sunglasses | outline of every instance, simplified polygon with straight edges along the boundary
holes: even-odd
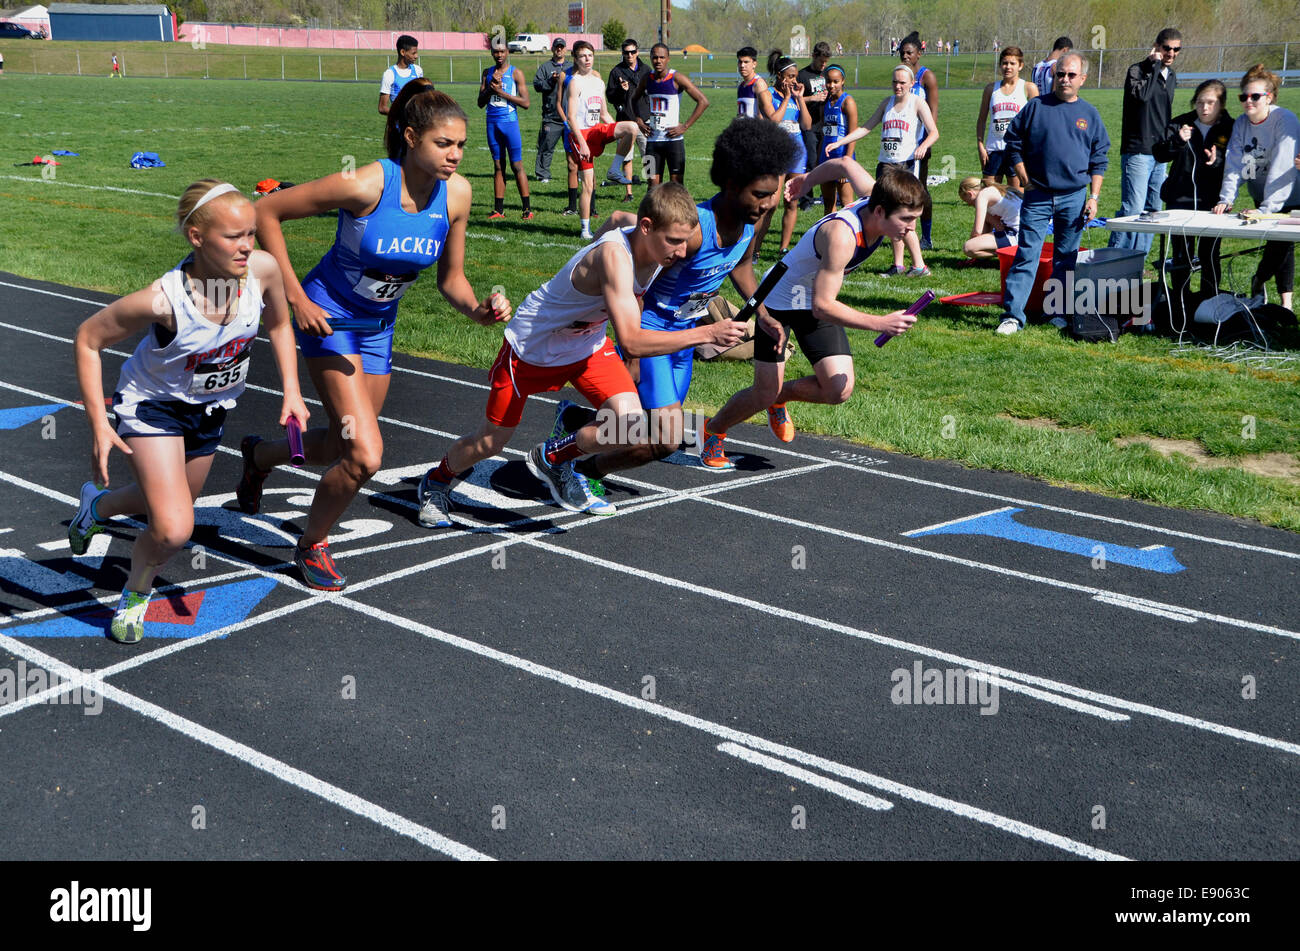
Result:
[[[1256,102],[1262,99],[1266,98],[1267,94],[1258,92],[1248,94],[1242,93],[1237,96],[1238,100],[1243,103],[1247,101]]]
[[[1066,72],[1058,71],[1055,74],[1058,78],[1071,79],[1078,78],[1081,74],[1077,72]]]
[[[635,55],[640,51],[636,49],[623,49],[623,55]]]
[[[1167,52],[1177,53],[1181,51],[1182,46],[1171,46],[1162,44],[1162,49]]]

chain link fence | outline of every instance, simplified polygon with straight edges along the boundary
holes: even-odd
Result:
[[[3,46],[7,74],[107,76],[111,72],[110,57],[115,48],[124,74],[138,77],[379,82],[382,72],[394,62],[390,54],[375,52],[244,49],[209,44],[199,49],[183,43],[134,44],[128,47],[107,44],[12,43]],[[1185,48],[1175,67],[1182,73],[1215,73],[1232,87],[1250,66],[1261,62],[1275,72],[1300,69],[1300,43],[1281,42],[1267,45],[1225,45]],[[934,72],[941,88],[980,88],[999,77],[995,51],[952,55],[926,54],[920,62]],[[492,60],[486,53],[448,53],[424,51],[419,59],[426,76],[436,83],[476,83]],[[1079,50],[1089,59],[1089,87],[1121,88],[1130,65],[1145,58],[1150,48]],[[846,84],[852,88],[887,89],[897,56],[853,54],[834,58],[846,71]],[[735,61],[731,54],[674,54],[669,65],[695,76],[701,85],[723,87],[734,85]],[[512,60],[528,76],[549,57],[515,55]],[[598,54],[595,68],[603,74],[618,62],[618,55]],[[1051,51],[1026,49],[1025,79],[1033,64]],[[1300,77],[1293,77],[1290,84],[1300,86]],[[1298,57],[1291,56],[1291,45],[1296,45]]]

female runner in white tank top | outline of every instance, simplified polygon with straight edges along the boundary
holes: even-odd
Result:
[[[193,500],[199,496],[220,443],[225,414],[244,389],[260,320],[266,327],[284,395],[278,420],[283,427],[291,415],[304,427],[309,415],[299,391],[295,344],[280,269],[271,254],[254,249],[255,213],[252,204],[232,186],[210,179],[191,184],[179,201],[178,228],[194,250],[184,261],[149,287],[113,302],[80,325],[75,342],[77,375],[91,431],[91,481],[82,486],[79,509],[68,530],[73,555],[84,554],[90,539],[113,516],[146,512],[148,527],[134,542],[128,579],[110,627],[110,636],[126,644],[140,641],[155,573],[189,540],[194,524]],[[112,403],[118,419],[116,430],[105,412],[100,351],[144,331],[145,335],[122,368]],[[114,447],[128,456],[137,481],[108,491],[108,458]]]
[[[882,125],[881,142],[876,173],[877,179],[885,166],[900,166],[912,174],[918,175],[918,162],[927,155],[940,136],[927,104],[911,93],[914,77],[909,67],[901,65],[894,69],[892,80],[894,94],[885,98],[862,126],[834,144],[837,149],[848,146],[867,135],[878,125]],[[919,239],[913,230],[903,240],[891,239],[894,263],[883,275],[929,276],[930,272],[923,259]],[[904,247],[911,257],[914,266],[909,270],[904,267]],[[917,144],[917,131],[920,127],[926,129],[927,135]]]
[[[1002,77],[1002,81],[989,83],[984,90],[976,126],[977,144],[984,184],[989,185],[1002,179],[1012,188],[1018,188],[1020,184],[1014,170],[1005,163],[1005,132],[1010,123],[1029,100],[1040,95],[1036,84],[1019,78],[1019,74],[1023,66],[1023,53],[1018,47],[1010,46],[1002,50],[999,67]]]

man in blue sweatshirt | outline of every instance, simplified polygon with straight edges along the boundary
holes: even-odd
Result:
[[[1016,257],[1006,279],[1003,317],[996,331],[1000,334],[1015,334],[1025,325],[1025,305],[1032,290],[1042,245],[1050,228],[1054,233],[1053,277],[1074,267],[1084,225],[1096,216],[1110,141],[1097,108],[1079,98],[1078,91],[1086,80],[1088,65],[1084,56],[1073,52],[1063,55],[1055,64],[1053,92],[1030,100],[1011,122],[1005,137],[1007,157],[1025,187]]]

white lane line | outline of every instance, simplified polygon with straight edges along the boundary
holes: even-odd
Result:
[[[873,537],[713,499],[703,499],[704,502],[743,514],[871,545],[1036,583],[1084,594],[1091,598],[1103,594],[1119,597],[1128,597],[1122,594],[993,564],[976,561],[938,551],[901,544],[890,540]],[[1274,626],[1206,612],[1171,604],[1151,601],[1146,603],[1161,609],[1185,614],[1239,628],[1294,639],[1300,639],[1300,632]]]
[[[179,200],[179,196],[114,186],[97,185],[69,182],[56,178],[49,179],[6,174],[0,176],[0,178],[34,184],[43,187],[51,184],[65,187],[80,188],[90,190],[104,191],[170,199],[174,201]],[[22,285],[8,285],[17,287]]]
[[[717,750],[757,766],[777,772],[870,809],[882,811],[892,809],[893,803],[836,781],[827,779],[813,772],[732,742],[725,742],[716,746]]]
[[[1300,745],[1114,696],[961,656],[920,644],[905,641],[767,604],[644,569],[625,566],[594,555],[549,544],[535,537],[526,540],[529,545],[580,561],[589,568],[597,567],[714,599],[792,621],[824,631],[832,631],[887,647],[940,660],[951,666],[957,666],[1039,687],[1053,694],[1061,694],[1117,709],[1148,716],[1300,756]]]
[[[987,674],[979,674],[980,678],[1002,689],[1015,693],[1019,693],[1081,713],[1114,722],[1125,722],[1131,720],[1130,716],[1108,709],[1090,704],[1083,703],[1052,693],[1040,690],[1012,680]]]
[[[1120,607],[1151,614],[1175,621],[1187,623],[1195,623],[1197,618],[1179,609],[1171,609],[1167,606],[1162,605],[1142,599],[1126,596],[1102,593],[1095,595],[1093,600]]]
[[[642,699],[493,648],[367,604],[352,601],[345,595],[336,602],[366,616],[382,620],[402,629],[646,714],[668,720],[743,746],[827,772],[831,772],[898,797],[921,803],[1074,854],[1093,859],[1119,859],[1123,857],[1001,815],[837,763],[679,710]]]
[[[413,840],[430,849],[460,860],[492,860],[491,857],[308,773],[109,684],[94,676],[90,676],[13,638],[0,634],[0,645],[13,654],[63,676],[67,689],[90,686],[103,697],[149,719],[327,802]]]
[[[1015,506],[1007,506],[965,516],[906,532],[900,533],[903,537],[912,537],[946,527],[977,519],[990,515],[1013,510]]]
[[[842,468],[961,494],[1009,503],[1014,506],[1037,508],[1092,520],[1135,528],[1199,542],[1292,559],[1300,560],[1300,551],[1289,551],[1174,530],[1167,527],[1096,514],[1075,509],[977,490],[889,471],[879,466],[865,467],[853,463],[795,451],[731,437],[730,444],[761,449],[768,452],[808,461],[823,462]],[[427,377],[477,389],[488,389],[485,384],[394,366],[393,370]],[[43,333],[19,326],[0,322],[1,327],[71,344],[71,339]],[[0,281],[0,286],[8,286],[103,306],[102,303]],[[384,422],[452,438],[459,437],[382,416]],[[558,398],[537,397],[531,398],[546,403],[558,402]],[[278,391],[265,390],[280,395]]]

